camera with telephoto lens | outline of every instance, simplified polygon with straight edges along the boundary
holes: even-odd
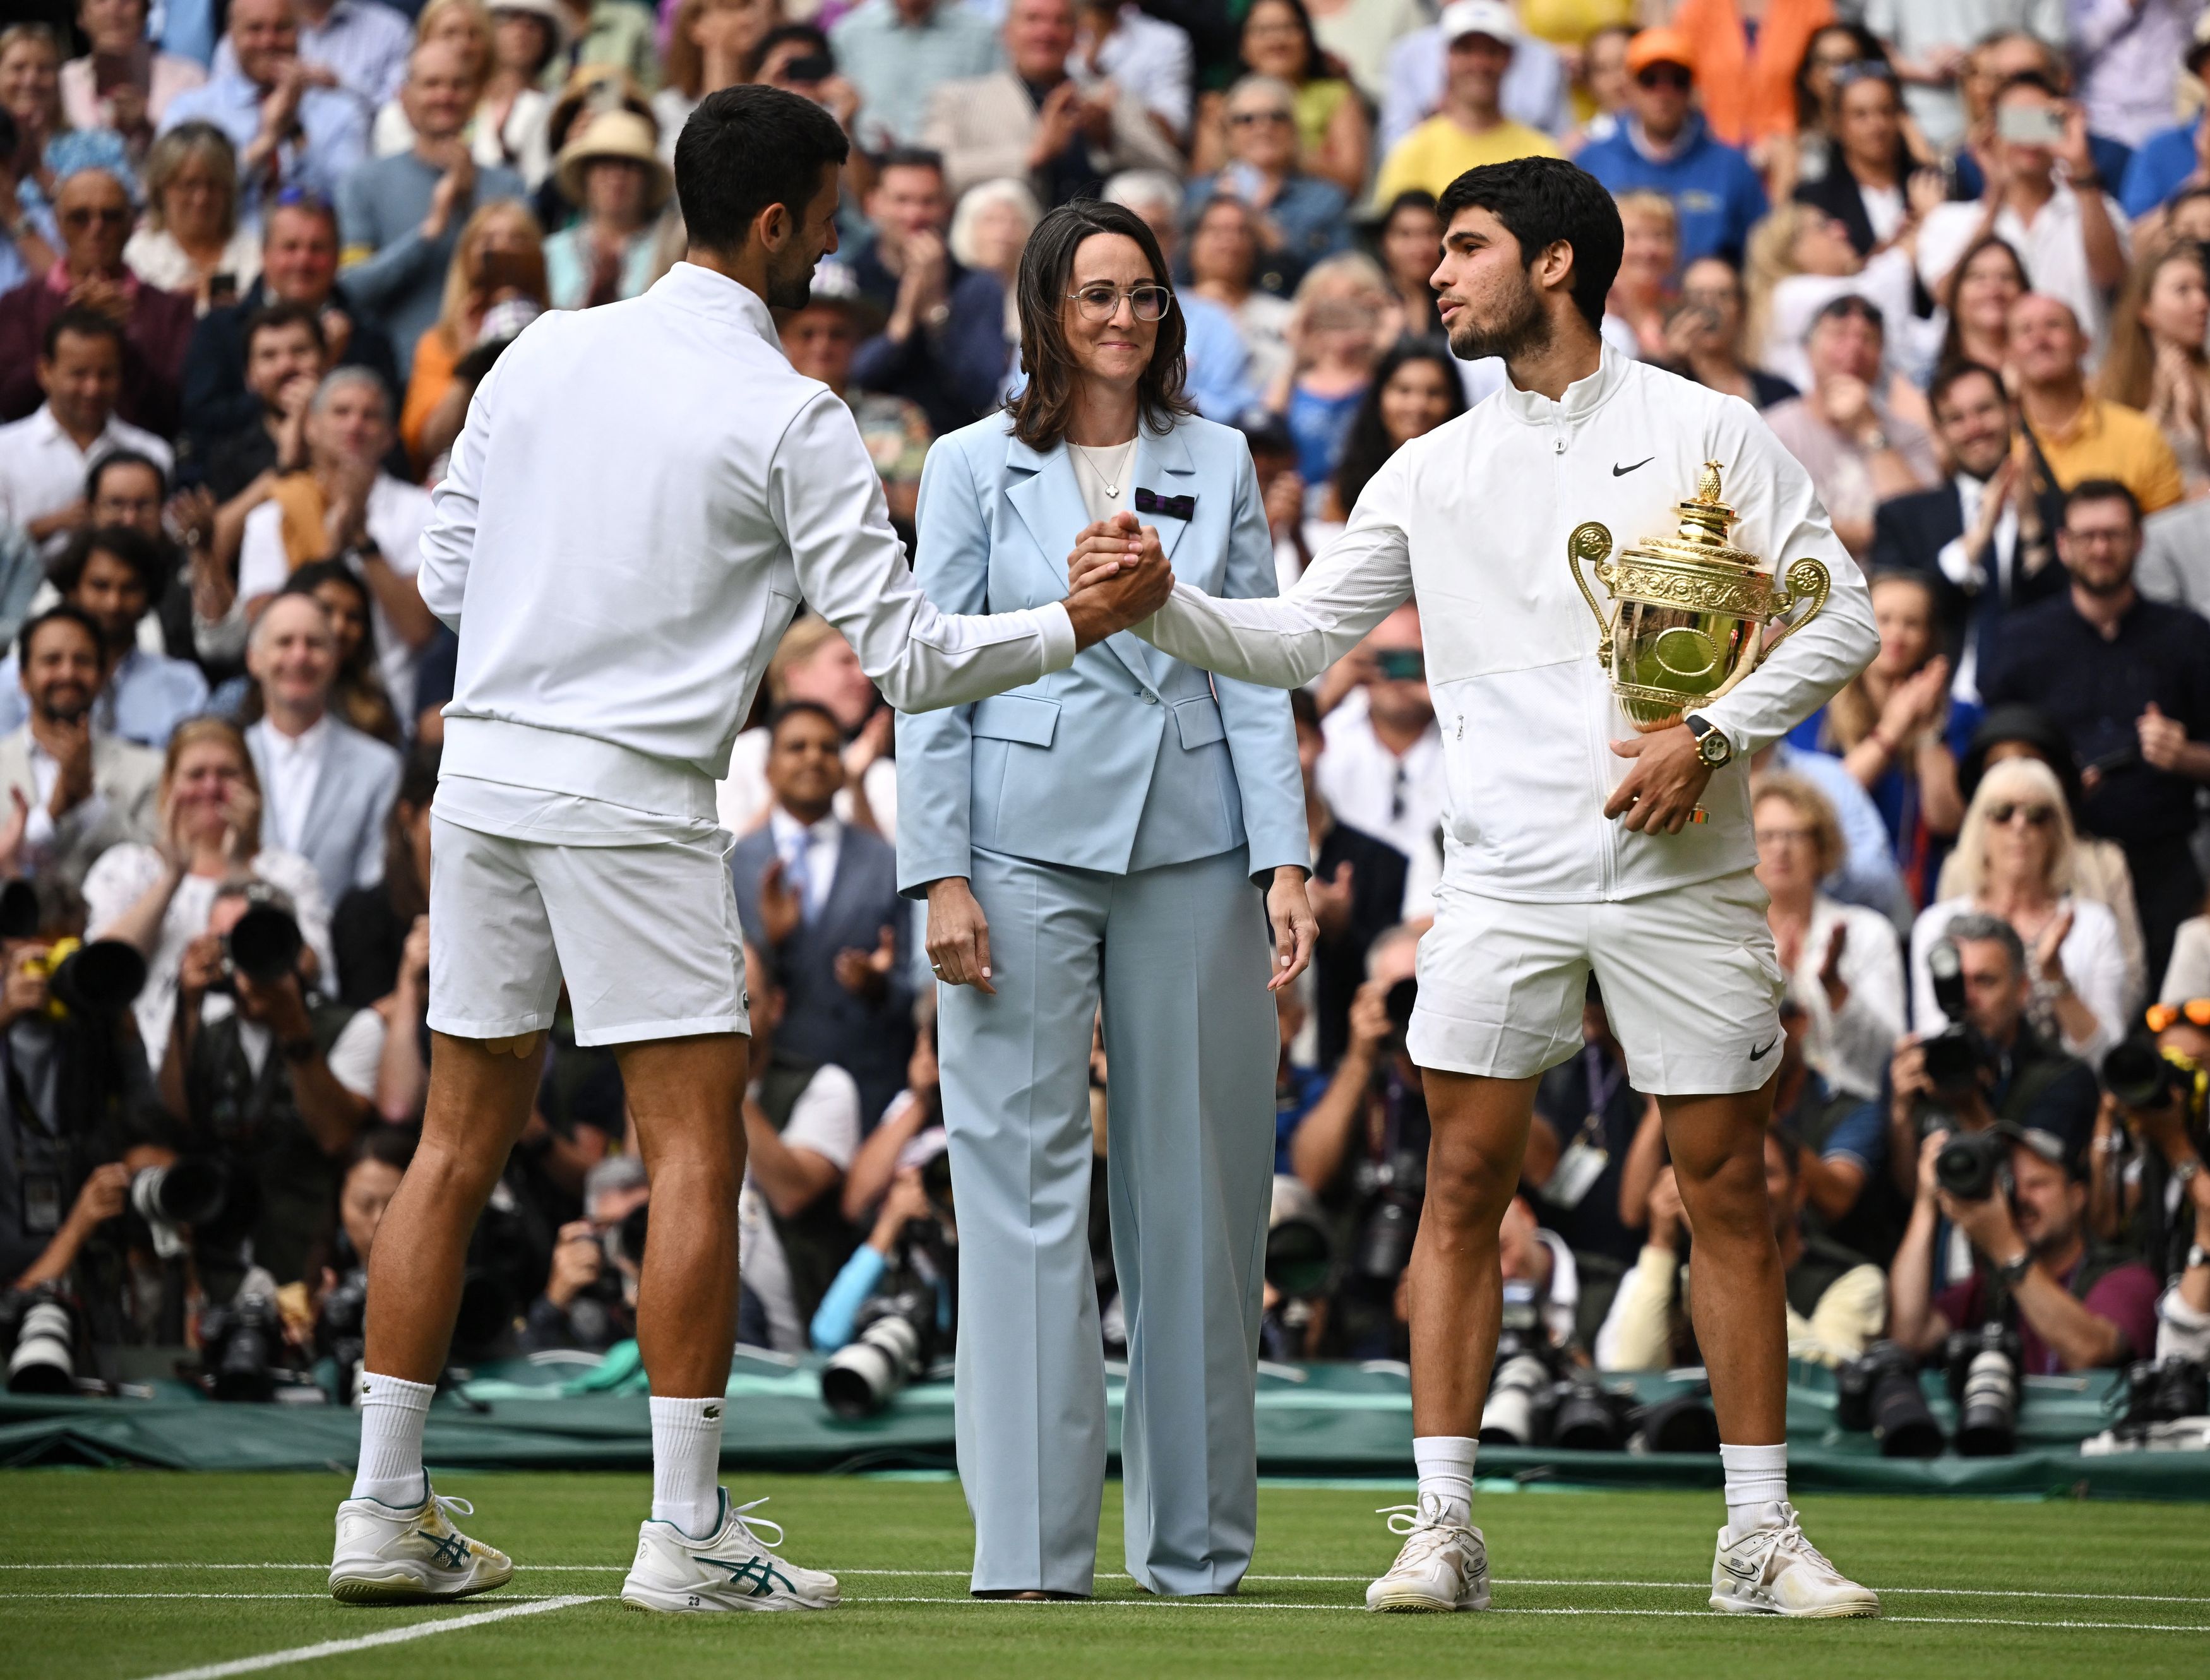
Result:
[[[1958,1411],[1955,1445],[1963,1456],[2002,1456],[2015,1451],[2017,1412],[2020,1396],[2020,1344],[2016,1333],[1992,1320],[1976,1331],[1954,1331],[1944,1348],[1947,1383]]]
[[[902,1387],[927,1372],[937,1333],[937,1303],[933,1291],[916,1286],[873,1297],[860,1311],[853,1339],[830,1357],[822,1373],[822,1398],[834,1415],[850,1421],[879,1412]]]
[[[1952,1107],[1978,1091],[1981,1071],[1992,1061],[1981,1035],[1966,1022],[1967,999],[1960,956],[1954,940],[1945,937],[1933,942],[1927,958],[1936,1005],[1949,1024],[1921,1041],[1924,1070],[1936,1101],[1926,1106],[1925,1122],[1943,1123]]]
[[[1924,1459],[1940,1456],[1945,1437],[1920,1387],[1917,1357],[1894,1341],[1884,1340],[1873,1343],[1860,1357],[1843,1363],[1836,1372],[1838,1426],[1845,1430],[1872,1433],[1884,1457]]]
[[[273,888],[257,882],[244,889],[248,907],[221,940],[220,976],[214,986],[216,990],[235,992],[237,977],[242,976],[257,986],[275,985],[294,972],[305,942],[298,923]]]
[[[226,1306],[208,1308],[200,1317],[202,1379],[215,1399],[222,1401],[264,1401],[270,1399],[277,1384],[284,1348],[281,1320],[273,1302],[257,1295],[240,1295]]]
[[[1332,1244],[1322,1208],[1310,1187],[1293,1175],[1277,1173],[1273,1178],[1264,1266],[1265,1281],[1288,1301],[1308,1301],[1325,1293],[1332,1270]]]
[[[78,1017],[94,1020],[110,1019],[129,1006],[144,987],[148,971],[144,958],[136,947],[121,940],[106,940],[87,943],[66,937],[21,959],[24,972],[41,974],[48,982],[47,1015],[58,1022]]]
[[[1934,1169],[1937,1185],[1958,1201],[1982,1201],[2006,1185],[2013,1134],[2008,1128],[2001,1127],[1974,1133],[1953,1133],[1936,1153]]]
[[[2102,1083],[2121,1105],[2135,1113],[2155,1113],[2177,1102],[2190,1128],[2199,1133],[2210,1109],[2210,1074],[2195,1059],[2175,1048],[2162,1047],[2152,1037],[2137,1035],[2123,1040],[2105,1055],[2101,1069]]]
[[[1549,1441],[1561,1449],[1575,1451],[1620,1451],[1625,1447],[1634,1409],[1631,1398],[1611,1392],[1597,1372],[1586,1367],[1568,1366],[1553,1385]]]
[[[1505,1280],[1495,1364],[1477,1435],[1482,1443],[1525,1447],[1542,1444],[1548,1440],[1557,1399],[1558,1362],[1542,1320],[1540,1302],[1532,1284],[1523,1279]]]
[[[367,1276],[365,1267],[355,1266],[322,1298],[314,1328],[314,1348],[319,1355],[329,1358],[336,1368],[337,1380],[334,1393],[340,1400],[350,1400],[365,1352],[365,1315]]]
[[[181,1255],[187,1248],[180,1228],[208,1225],[216,1221],[228,1202],[229,1171],[219,1157],[184,1155],[168,1164],[142,1168],[133,1175],[129,1190],[129,1206],[150,1228],[155,1255],[166,1260]]]
[[[2173,1353],[2159,1361],[2140,1361],[2128,1367],[2125,1374],[2126,1411],[2120,1429],[2140,1429],[2153,1424],[2210,1415],[2210,1372],[2202,1363]]]
[[[74,1304],[52,1284],[26,1290],[0,1292],[0,1345],[7,1348],[7,1388],[13,1393],[68,1394],[76,1393],[75,1363],[78,1323]]]

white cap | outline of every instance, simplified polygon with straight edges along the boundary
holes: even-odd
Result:
[[[1483,34],[1510,46],[1514,46],[1523,33],[1513,7],[1504,0],[1456,0],[1441,12],[1440,25],[1446,44],[1470,34]]]

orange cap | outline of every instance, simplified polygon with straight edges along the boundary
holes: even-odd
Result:
[[[1626,63],[1629,75],[1636,75],[1652,63],[1664,63],[1676,64],[1694,71],[1694,52],[1689,36],[1678,29],[1660,27],[1640,29],[1632,37],[1627,48]]]

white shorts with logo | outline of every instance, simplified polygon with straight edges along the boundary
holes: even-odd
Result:
[[[1760,1088],[1777,1068],[1783,978],[1766,916],[1768,896],[1748,871],[1617,902],[1562,903],[1508,901],[1479,896],[1447,872],[1436,894],[1436,921],[1417,948],[1418,997],[1406,1046],[1417,1066],[1444,1072],[1511,1079],[1531,1077],[1567,1059],[1583,1045],[1582,1014],[1588,975],[1595,973],[1611,1028],[1623,1049],[1633,1088],[1653,1095],[1724,1094]]]
[[[430,991],[426,1020],[432,1030],[462,1038],[506,1037],[548,1029],[565,977],[579,1045],[605,1045],[718,1033],[748,1033],[740,928],[724,837],[653,840],[634,844],[557,843],[485,832],[448,820],[432,809],[432,829]]]

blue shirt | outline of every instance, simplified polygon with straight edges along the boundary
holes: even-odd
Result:
[[[2199,113],[2193,122],[2163,130],[2147,138],[2134,154],[2123,176],[2118,201],[2129,217],[2137,218],[2171,199],[2195,170],[2199,132],[2203,118]]]
[[[1298,448],[1298,472],[1309,487],[1328,483],[1332,477],[1348,432],[1367,394],[1364,386],[1339,396],[1316,396],[1300,386],[1293,386],[1283,424]]]
[[[1248,384],[1248,352],[1232,317],[1220,305],[1189,291],[1178,291],[1175,297],[1186,323],[1187,392],[1205,418],[1229,426],[1259,400]]]
[[[920,26],[905,23],[891,0],[867,0],[834,25],[830,39],[840,69],[863,96],[854,126],[866,146],[879,149],[886,139],[911,145],[919,142],[928,101],[936,88],[945,82],[987,76],[999,66],[999,33],[990,22],[960,0],[941,0]]]
[[[301,186],[334,203],[341,180],[367,156],[370,121],[367,106],[350,93],[311,86],[303,93],[297,113],[301,137],[286,142],[258,181],[245,182],[240,199],[240,220],[257,224],[262,198],[285,186]],[[181,94],[171,101],[160,125],[164,133],[190,120],[208,121],[224,131],[241,153],[259,131],[262,90],[235,72]]]
[[[1347,198],[1338,185],[1319,178],[1300,173],[1291,176],[1264,212],[1282,233],[1286,250],[1301,263],[1307,264],[1346,248],[1350,243]],[[1217,173],[1193,182],[1184,214],[1185,225],[1193,226],[1204,206],[1218,194],[1253,202],[1251,190],[1239,180],[1239,166],[1232,164]]]
[[[178,722],[208,710],[208,686],[197,665],[134,647],[119,662],[94,704],[92,716],[95,728],[157,750],[164,749]],[[0,734],[19,728],[28,718],[27,701],[21,689],[17,657],[12,650],[0,663]]]
[[[1330,1076],[1317,1068],[1292,1064],[1288,1070],[1287,1089],[1277,1089],[1274,1168],[1276,1174],[1291,1173],[1289,1146],[1298,1126],[1325,1094],[1331,1083]]]
[[[337,77],[341,89],[365,101],[371,111],[396,97],[406,78],[408,61],[415,40],[408,16],[377,0],[336,0],[319,27],[301,17],[298,26],[298,55],[303,63],[326,69]],[[236,73],[238,61],[226,34],[215,51],[211,74],[217,76]]]
[[[1832,897],[1874,909],[1907,927],[1913,909],[1897,869],[1888,833],[1877,807],[1836,755],[1803,749],[1784,739],[1775,744],[1771,768],[1802,777],[1817,788],[1834,807],[1845,843],[1845,861],[1821,885]]]
[[[1673,201],[1681,222],[1677,270],[1703,257],[1718,252],[1739,263],[1751,227],[1766,214],[1767,200],[1758,174],[1742,152],[1712,137],[1700,117],[1690,117],[1690,124],[1665,158],[1652,157],[1637,141],[1639,124],[1626,122],[1610,137],[1586,146],[1575,161],[1615,195],[1641,188],[1663,193]]]

